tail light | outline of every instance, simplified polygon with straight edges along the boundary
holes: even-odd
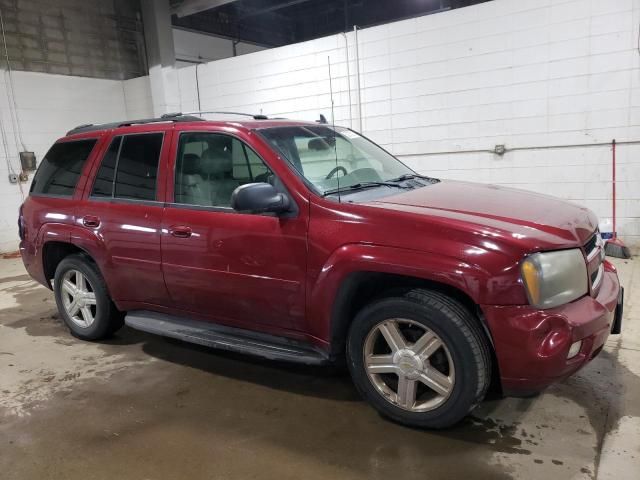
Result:
[[[24,222],[23,209],[23,205],[21,205],[19,209],[18,224],[18,231],[20,239],[23,240],[25,239],[25,231]]]

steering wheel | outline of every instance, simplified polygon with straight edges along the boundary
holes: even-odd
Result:
[[[325,178],[325,179],[329,179],[333,177],[337,172],[341,171],[343,172],[343,176],[346,176],[348,173],[345,167],[341,166],[337,166],[330,171]]]

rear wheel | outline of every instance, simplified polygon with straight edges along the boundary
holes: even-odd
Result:
[[[98,340],[109,336],[123,326],[123,314],[116,309],[108,294],[104,280],[94,263],[85,256],[80,254],[75,254],[67,257],[61,261],[56,270],[54,281],[54,291],[57,305],[59,312],[67,326],[74,335],[84,340]]]
[[[458,302],[438,292],[422,290],[414,290],[401,297],[387,298],[373,303],[363,309],[354,320],[349,332],[347,354],[349,367],[356,386],[365,399],[384,415],[406,425],[434,428],[449,427],[464,418],[484,397],[490,381],[491,357],[483,333],[473,316]]]

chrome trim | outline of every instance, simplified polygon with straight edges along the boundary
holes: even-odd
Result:
[[[587,258],[587,263],[591,262],[601,251],[603,249],[598,245],[596,245],[596,247],[592,249],[590,253],[588,253]]]
[[[595,235],[596,237],[596,242],[593,249],[589,252],[587,254],[587,262],[589,262],[595,258],[598,254],[602,254],[604,250],[604,242],[599,231],[596,231]]]
[[[592,287],[592,291],[596,290],[600,285],[602,281],[604,273],[604,264],[600,264],[596,278],[593,282]]]
[[[162,201],[154,200],[149,200],[133,198],[123,197],[105,197],[95,196],[91,195],[86,199],[89,201],[105,203],[116,203],[137,204],[141,205],[154,206],[165,207],[166,203]]]

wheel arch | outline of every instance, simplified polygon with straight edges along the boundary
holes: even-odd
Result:
[[[99,265],[89,251],[77,245],[70,241],[56,241],[52,240],[43,244],[42,249],[42,264],[43,272],[49,287],[52,288],[51,281],[55,276],[55,273],[58,266],[64,259],[73,254],[80,254],[87,258],[95,267],[101,275],[103,275]]]
[[[449,284],[413,276],[374,271],[357,271],[349,274],[342,280],[332,307],[330,335],[331,353],[337,355],[344,351],[348,329],[356,314],[367,304],[374,300],[386,297],[402,295],[407,292],[417,288],[435,291],[445,294],[457,301],[470,311],[482,326],[489,342],[493,344],[490,332],[483,318],[480,306],[464,291]]]
[[[49,241],[44,244],[42,250],[42,262],[44,275],[49,283],[54,278],[57,267],[62,260],[68,256],[77,253],[88,255],[86,251],[69,242],[61,241]]]
[[[331,312],[330,339],[330,353],[333,358],[342,358],[345,353],[348,331],[357,313],[368,304],[373,301],[392,296],[401,296],[414,289],[420,289],[440,292],[455,300],[471,313],[472,318],[477,322],[489,347],[492,358],[492,389],[501,391],[500,374],[492,335],[481,308],[466,292],[452,285],[419,277],[374,271],[356,271],[346,276],[340,285]]]

